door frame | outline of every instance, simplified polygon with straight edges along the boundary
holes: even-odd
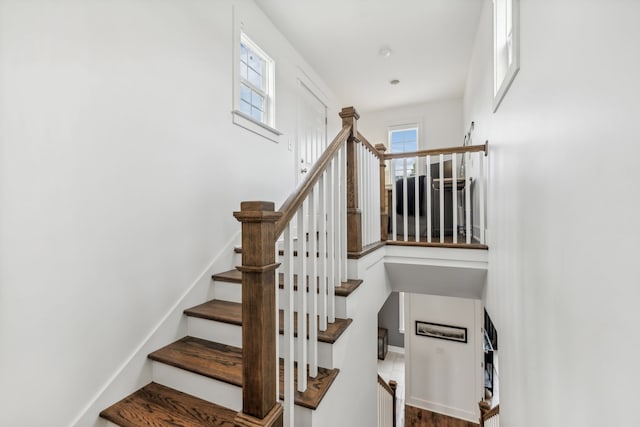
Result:
[[[302,103],[301,99],[302,95],[302,91],[306,90],[324,106],[325,116],[324,135],[326,144],[328,144],[328,99],[321,89],[300,69],[297,77],[298,95],[296,101],[296,117],[295,138],[293,150],[294,152],[294,158],[293,171],[295,184],[297,185],[301,182],[300,163],[301,156],[300,153],[301,127],[301,119],[300,115]]]

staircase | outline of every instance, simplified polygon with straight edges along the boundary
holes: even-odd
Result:
[[[212,275],[212,291],[213,299],[184,311],[188,326],[188,335],[177,341],[155,351],[148,356],[152,363],[154,381],[101,412],[100,416],[115,425],[124,427],[151,426],[234,426],[237,413],[242,410],[242,311],[241,294],[242,274],[236,269]],[[336,321],[328,325],[327,331],[317,331],[320,344],[320,366],[318,377],[307,377],[309,386],[304,393],[295,392],[295,404],[300,407],[300,411],[316,409],[340,371],[334,365],[332,347],[348,329],[351,319],[336,316]],[[362,281],[350,279],[335,291],[339,316],[345,316],[346,299],[359,287]],[[283,332],[283,312],[280,311],[279,334]],[[280,369],[280,390],[283,389],[283,370]],[[296,328],[295,337],[300,337]]]
[[[377,311],[388,295],[385,267],[375,252],[386,243],[389,216],[385,200],[385,162],[394,160],[384,153],[384,146],[373,147],[357,130],[358,113],[351,107],[341,110],[343,127],[293,193],[277,211],[271,202],[244,202],[234,215],[242,224],[242,249],[235,248],[238,268],[213,275],[208,300],[183,311],[188,334],[147,355],[152,368],[152,382],[99,413],[111,426],[170,426],[305,427],[335,425],[344,422],[350,425],[373,425],[374,406],[369,414],[362,414],[375,404],[375,382],[367,383],[368,365],[361,360],[371,353],[371,368],[375,370],[375,338]],[[354,276],[365,275],[369,286],[361,286],[364,281],[347,276],[349,271]],[[355,412],[346,397],[360,400]],[[325,396],[331,403],[320,407]],[[332,386],[338,389],[332,396]]]

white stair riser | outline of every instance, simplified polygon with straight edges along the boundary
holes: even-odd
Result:
[[[242,388],[236,386],[164,364],[160,362],[153,361],[153,378],[155,382],[217,404],[238,412],[242,411]],[[296,405],[294,410],[296,427],[312,427],[312,410],[301,406]]]
[[[242,303],[242,298],[241,285],[236,283],[222,282],[216,282],[212,285],[209,297],[209,299],[215,299],[233,302]],[[336,317],[344,318],[348,317],[347,301],[347,297],[335,296]],[[282,309],[287,307],[287,302],[284,298],[284,290],[279,289],[279,308]],[[307,310],[310,311],[311,301],[307,293]]]
[[[215,321],[192,317],[188,317],[188,335],[194,337],[237,347],[242,347],[242,330],[241,326]],[[322,342],[318,342],[318,361],[319,365],[327,368],[334,368],[333,363],[333,347],[338,343],[332,344]],[[294,342],[295,353],[294,360],[298,361],[297,342],[295,337]],[[279,343],[281,349],[284,345],[284,336],[279,334]],[[309,342],[308,351],[312,350]]]
[[[241,387],[233,385],[159,362],[153,360],[152,364],[153,380],[158,383],[228,408],[235,411],[242,411],[242,391]]]
[[[327,368],[334,368],[333,363],[333,345],[328,343],[322,342],[318,342],[318,365]],[[299,360],[298,353],[298,347],[297,342],[298,338],[294,338],[294,360],[297,361]],[[282,349],[284,348],[284,336],[279,334],[279,348]],[[307,349],[307,356],[308,358],[311,351],[311,345],[307,339],[308,344]]]
[[[242,347],[242,330],[241,326],[215,321],[192,317],[188,317],[187,320],[188,335],[194,337],[216,342],[227,345],[238,347]]]
[[[343,318],[347,318],[347,297],[337,296],[335,298],[336,317]],[[284,298],[284,289],[279,289],[279,293],[278,297],[279,303],[279,308],[284,309],[288,307],[288,301]],[[311,308],[311,299],[308,292],[307,294],[307,312],[309,312]],[[297,303],[297,296],[298,295],[294,294],[294,307]]]
[[[214,281],[210,289],[209,299],[215,299],[233,302],[241,303],[242,293],[242,285],[237,283],[224,282],[218,281]]]

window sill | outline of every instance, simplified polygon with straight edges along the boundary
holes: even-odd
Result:
[[[233,110],[232,113],[233,119],[233,123],[274,142],[279,143],[280,141],[280,137],[283,133],[276,129],[256,120],[252,117],[238,110]]]

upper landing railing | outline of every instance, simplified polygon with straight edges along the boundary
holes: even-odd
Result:
[[[242,278],[243,411],[236,416],[235,426],[294,426],[294,398],[307,389],[307,375],[312,378],[318,376],[318,330],[323,331],[336,319],[335,292],[347,279],[347,258],[357,258],[383,245],[387,239],[390,221],[387,207],[386,162],[395,170],[398,155],[384,153],[384,145],[372,146],[357,129],[358,114],[352,106],[341,110],[342,128],[299,185],[277,212],[272,202],[254,201],[242,202],[240,211],[233,214],[242,224]],[[404,216],[402,220],[405,244],[409,241],[409,204],[420,213],[420,193],[417,202],[409,203],[407,190],[412,176],[407,170],[408,160],[401,160],[405,168],[402,176]],[[283,311],[284,336],[280,347],[277,339],[279,309]],[[391,220],[394,241],[398,235],[398,220],[393,214]],[[308,331],[308,343],[302,334],[295,340],[295,331]],[[437,186],[447,189],[446,173]],[[421,229],[421,220],[412,219],[416,231]],[[445,167],[445,158],[440,155],[440,171]],[[397,191],[392,184],[391,194],[394,198]],[[422,152],[417,152],[415,158],[422,158]],[[479,149],[469,146],[469,153]],[[393,202],[394,213],[399,202]],[[423,243],[418,232],[418,244]]]
[[[386,202],[389,209],[389,243],[431,246],[444,246],[478,248],[486,248],[485,227],[485,161],[488,145],[477,145],[410,152],[385,154],[384,158],[388,165],[387,190]]]

